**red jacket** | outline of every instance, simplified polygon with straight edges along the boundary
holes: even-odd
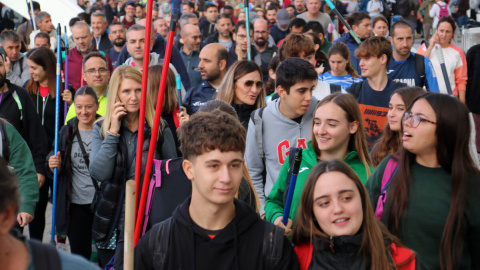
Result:
[[[83,77],[83,58],[82,54],[78,51],[76,47],[69,51],[68,58],[68,83],[72,85],[75,91],[81,87],[87,84]],[[113,71],[113,67],[112,62],[109,56],[103,53],[107,57],[108,67],[111,75]],[[91,51],[99,51],[95,48]]]
[[[312,259],[313,251],[313,244],[301,244],[303,245],[298,245],[294,247],[299,262],[300,270],[308,270],[310,264]],[[413,255],[413,251],[403,247],[398,247],[393,242],[390,246],[390,248],[395,265],[401,265]],[[397,266],[397,270],[416,270],[416,261],[414,257],[409,263],[403,266],[399,267]]]

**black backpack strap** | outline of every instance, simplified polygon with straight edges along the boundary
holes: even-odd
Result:
[[[337,92],[341,92],[341,86],[339,85],[334,84],[330,84],[330,93],[332,94]]]
[[[354,96],[357,99],[360,94],[361,90],[362,90],[363,84],[366,81],[361,81],[363,82],[354,83],[351,85],[348,92]]]
[[[284,241],[284,229],[277,226],[273,224],[268,222],[264,222],[265,226],[263,242],[262,253],[264,260],[266,268],[264,269],[277,269],[277,266],[282,256],[283,247]]]
[[[172,220],[172,216],[164,221],[155,225],[151,230],[151,234],[149,238],[149,250],[152,250],[153,254],[154,269],[159,270],[164,269],[169,243],[170,234],[172,225],[171,226]]]
[[[31,249],[33,260],[34,270],[62,270],[61,265],[60,258],[57,251],[55,246],[51,245],[45,245],[41,244],[38,240],[28,240]]]
[[[425,84],[425,80],[426,76],[425,67],[424,56],[420,54],[415,53],[415,65],[416,71],[418,74],[420,78],[421,87],[423,87]]]
[[[89,162],[90,164],[89,158],[89,154],[87,153],[82,140],[81,137],[79,130],[77,130],[75,135],[77,138],[79,146],[82,152],[85,163],[86,163],[87,169],[89,169]],[[99,186],[96,180],[95,180],[91,177],[90,177],[92,181],[94,187],[97,192],[99,190]]]
[[[3,157],[8,163],[10,154],[9,143],[6,130],[5,123],[1,121],[0,122],[0,130],[1,136],[0,141],[1,139],[0,152],[0,157]]]

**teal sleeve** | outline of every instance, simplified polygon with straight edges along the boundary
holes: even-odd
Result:
[[[22,200],[19,210],[19,212],[25,212],[34,215],[35,207],[39,197],[39,190],[37,173],[31,152],[27,144],[14,127],[9,124],[5,124],[6,131],[10,149],[9,166],[13,167],[19,182],[19,189]]]
[[[391,156],[387,156],[377,167],[373,173],[369,178],[366,184],[366,187],[372,204],[374,211],[376,208],[377,202],[381,192],[381,183],[384,171],[387,163]]]
[[[276,218],[283,215],[284,209],[283,200],[286,181],[289,169],[289,163],[287,158],[287,162],[282,165],[279,175],[275,184],[267,197],[265,205],[265,216],[266,220],[270,222],[274,222]]]

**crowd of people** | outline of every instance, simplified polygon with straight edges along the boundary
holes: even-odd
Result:
[[[333,1],[333,6],[322,0],[250,1],[246,8],[243,1],[183,1],[179,16],[173,15],[170,1],[153,1],[151,23],[146,20],[147,0],[74,0],[85,11],[69,21],[69,35],[63,36],[58,48],[56,30],[52,23],[56,14],[41,10],[39,2],[31,1],[33,20],[19,19],[4,5],[0,26],[0,133],[0,269],[123,269],[125,245],[125,186],[138,172],[136,159],[141,153],[140,182],[148,181],[148,203],[140,239],[135,248],[134,269],[480,269],[480,164],[478,160],[480,137],[480,43],[463,52],[455,38],[457,31],[475,24],[479,2],[472,0],[386,0]],[[42,244],[47,206],[55,191],[55,246]],[[152,180],[144,179],[150,144],[155,144]],[[156,110],[161,110],[157,142],[151,141]],[[62,59],[62,80],[56,80],[57,55]],[[142,90],[147,95],[143,120],[140,115]],[[159,90],[164,67],[167,72],[164,93]],[[168,35],[175,35],[171,52],[166,52]],[[148,73],[147,89],[142,89],[142,75]],[[349,31],[332,7],[345,17]],[[423,39],[419,48],[414,48],[414,39]],[[143,140],[143,148],[137,150],[137,140]],[[171,53],[170,64],[163,59]],[[22,230],[28,225],[29,235]]]

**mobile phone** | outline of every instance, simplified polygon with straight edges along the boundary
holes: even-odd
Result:
[[[4,59],[8,56],[7,55],[3,47],[0,47],[0,56],[1,54],[4,60],[6,60]]]

